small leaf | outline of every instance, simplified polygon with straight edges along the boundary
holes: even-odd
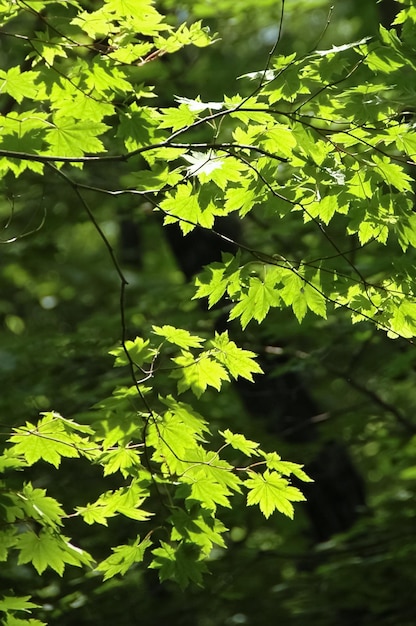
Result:
[[[169,224],[179,221],[179,225],[184,235],[190,232],[198,225],[207,228],[212,228],[214,224],[215,216],[223,214],[223,210],[211,200],[202,202],[191,183],[188,182],[184,184],[178,185],[174,191],[166,193],[165,199],[160,202],[159,207],[165,214],[164,223]]]
[[[191,497],[199,502],[203,508],[205,508],[216,511],[218,505],[229,508],[232,508],[228,497],[231,493],[228,488],[213,481],[208,477],[197,477],[191,487]]]
[[[259,443],[249,440],[245,436],[241,434],[236,434],[232,433],[228,428],[224,431],[218,431],[224,438],[227,444],[230,444],[233,448],[242,452],[247,456],[258,455],[257,448],[259,447]]]
[[[386,182],[400,191],[411,191],[412,187],[411,186],[412,179],[404,170],[402,166],[392,162],[388,157],[373,155],[372,159],[376,165],[376,168]]]
[[[249,288],[247,293],[242,296],[239,302],[235,305],[230,314],[229,319],[241,318],[241,325],[243,330],[253,318],[260,323],[266,316],[270,308],[279,305],[281,299],[280,292],[275,287],[277,278],[274,272],[267,273],[264,281],[257,278],[250,278]]]
[[[182,351],[182,355],[172,359],[180,368],[172,371],[171,376],[177,379],[178,391],[180,394],[190,388],[198,399],[204,392],[208,386],[213,387],[219,391],[221,389],[222,381],[229,381],[229,377],[224,367],[218,362],[205,353],[197,357],[186,351]]]
[[[112,548],[113,554],[99,564],[96,568],[96,571],[104,572],[104,580],[107,580],[117,574],[123,575],[136,563],[142,562],[146,549],[152,544],[149,536],[145,537],[141,542],[138,535],[136,539],[132,545],[121,545]]]
[[[242,377],[252,382],[253,378],[252,374],[262,373],[261,367],[255,360],[256,355],[253,352],[239,348],[234,342],[229,340],[227,331],[221,334],[215,333],[215,339],[210,342],[215,350],[214,355],[216,360],[225,366],[233,378]]]
[[[141,466],[141,462],[139,453],[136,450],[128,448],[124,446],[119,446],[114,449],[106,451],[96,461],[104,466],[104,477],[119,471],[126,479],[128,475],[133,475],[137,474],[137,468]]]
[[[156,326],[152,326],[153,332],[157,335],[164,337],[169,342],[182,348],[192,348],[190,347],[198,348],[204,341],[204,339],[198,336],[192,334],[188,331],[184,329],[179,329],[169,325],[165,325],[162,327]]]
[[[76,564],[80,565],[80,563],[74,563],[72,559],[68,559],[68,555],[62,545],[63,541],[61,537],[56,537],[48,531],[43,530],[38,534],[31,531],[25,533],[20,536],[17,547],[19,551],[18,564],[32,563],[38,573],[41,574],[48,567],[53,568],[61,577],[64,571],[65,563],[69,560],[72,564]]]
[[[299,490],[294,487],[289,486],[287,481],[280,476],[280,474],[266,470],[263,475],[250,471],[250,478],[245,481],[245,485],[249,490],[247,497],[247,505],[259,504],[260,509],[267,519],[276,510],[293,519],[294,509],[290,501],[301,501],[306,499]]]
[[[38,88],[36,84],[36,80],[38,77],[38,72],[30,71],[21,72],[20,67],[11,67],[8,71],[0,70],[0,92],[5,91],[19,103],[21,103],[24,97],[32,99],[37,97]]]
[[[46,138],[50,146],[50,154],[61,156],[70,156],[77,157],[82,156],[86,153],[94,153],[104,151],[104,146],[102,142],[98,137],[104,133],[109,127],[101,122],[96,122],[92,120],[78,120],[68,117],[55,115],[53,119],[53,129],[47,132]]]
[[[137,336],[134,340],[128,340],[121,346],[109,352],[110,355],[117,357],[113,366],[117,367],[129,365],[130,359],[137,367],[141,367],[145,363],[150,363],[155,358],[157,351],[149,347],[150,341]],[[127,350],[128,356],[125,354]]]
[[[204,269],[202,273],[197,277],[195,282],[197,289],[194,299],[199,298],[208,297],[208,304],[210,308],[221,299],[226,291],[230,296],[240,291],[241,287],[241,278],[240,280],[241,270],[239,260],[239,255],[224,254],[222,262],[212,263]]]
[[[25,485],[21,494],[19,495],[23,502],[25,512],[29,518],[33,518],[43,525],[48,526],[56,530],[62,523],[61,519],[65,513],[59,503],[53,498],[46,495],[46,490],[36,488],[35,490],[30,483]]]
[[[186,588],[191,581],[199,585],[202,581],[202,576],[206,571],[206,565],[200,559],[200,552],[197,546],[183,542],[176,546],[172,546],[162,541],[160,547],[153,550],[154,560],[149,567],[159,569],[160,580],[163,581],[169,579],[176,580],[182,589]]]
[[[58,468],[62,457],[77,458],[82,453],[90,448],[90,441],[85,437],[81,437],[76,431],[88,433],[92,432],[90,427],[80,425],[70,420],[65,419],[56,412],[46,412],[36,426],[28,422],[25,427],[17,428],[9,440],[14,444],[12,449],[15,454],[23,455],[29,465],[33,465],[37,460],[42,459]]]
[[[294,462],[282,461],[280,457],[276,452],[268,453],[260,452],[264,457],[266,461],[267,468],[271,470],[275,470],[283,475],[289,476],[292,474],[302,481],[307,482],[314,482],[302,469],[303,465],[300,465]]]
[[[9,611],[25,611],[30,612],[30,609],[40,606],[30,601],[29,600],[31,596],[23,596],[19,597],[11,596],[3,596],[0,600],[0,611],[8,612]]]

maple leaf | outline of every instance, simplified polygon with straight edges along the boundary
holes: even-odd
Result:
[[[279,305],[281,298],[279,290],[275,288],[276,278],[273,274],[267,275],[264,281],[256,277],[250,279],[248,292],[242,296],[239,302],[235,305],[230,314],[229,319],[231,320],[240,317],[243,330],[253,318],[258,322],[263,321],[269,311],[270,307],[274,307]]]
[[[50,146],[50,153],[55,155],[79,157],[86,153],[92,153],[104,151],[104,146],[102,142],[98,137],[104,133],[109,127],[101,122],[96,122],[92,120],[77,120],[73,118],[56,115],[53,121],[53,128],[47,132],[46,139]]]
[[[229,377],[224,367],[218,362],[205,353],[196,358],[189,352],[182,351],[182,355],[172,359],[180,368],[172,372],[171,376],[178,379],[178,392],[181,393],[190,388],[199,399],[208,386],[212,386],[219,391],[221,389],[222,381],[229,381]]]
[[[245,481],[245,485],[249,490],[247,497],[247,505],[259,504],[260,509],[267,519],[276,510],[293,519],[294,509],[291,501],[301,501],[306,499],[297,488],[288,485],[288,481],[284,479],[276,472],[265,471],[263,475],[250,471],[250,478]]]
[[[169,325],[165,325],[162,327],[156,326],[152,326],[153,332],[157,335],[164,337],[167,341],[178,346],[182,348],[199,347],[204,340],[204,339],[198,336],[192,334],[188,331],[184,329],[179,329]]]
[[[176,546],[169,545],[168,543],[162,541],[160,547],[153,550],[154,559],[150,566],[152,568],[156,568],[160,570],[160,578],[162,581],[173,577],[184,590],[191,581],[201,585],[202,579],[202,575],[207,569],[203,561],[200,560],[200,551],[197,546],[192,544],[183,542]]]
[[[104,572],[104,581],[118,574],[124,575],[134,564],[142,561],[146,550],[151,544],[150,538],[147,535],[142,541],[138,535],[132,545],[121,545],[112,548],[113,554],[99,564],[96,568],[96,571]]]
[[[246,438],[243,434],[236,434],[232,433],[228,428],[224,431],[218,431],[224,438],[226,443],[230,444],[233,448],[242,452],[249,457],[253,455],[258,455],[257,449],[259,446],[259,444]]]
[[[234,342],[229,340],[227,331],[221,334],[215,333],[215,339],[209,343],[216,349],[213,353],[215,359],[225,366],[233,378],[241,377],[253,382],[253,374],[263,372],[260,366],[255,360],[255,353],[251,351],[239,348]]]

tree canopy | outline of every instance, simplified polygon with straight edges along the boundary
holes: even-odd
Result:
[[[0,0],[1,244],[1,330],[0,549],[2,593],[0,604],[4,626],[86,623],[114,619],[123,626],[139,619],[150,625],[173,615],[178,624],[258,624],[279,618],[286,624],[413,624],[415,447],[416,221],[414,206],[416,61],[416,4],[412,1],[362,7],[352,1],[329,7],[326,1],[208,3],[138,0]]]

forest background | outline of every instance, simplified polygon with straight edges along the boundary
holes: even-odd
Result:
[[[416,305],[414,300],[416,225],[414,217],[416,25],[416,3],[306,0],[163,1],[0,1],[1,232],[0,305],[1,473],[0,500],[0,609],[5,626],[25,624],[165,623],[196,626],[281,623],[287,625],[414,624],[416,477],[415,364]]]

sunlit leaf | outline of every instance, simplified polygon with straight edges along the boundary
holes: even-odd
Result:
[[[306,500],[301,492],[296,488],[288,485],[287,481],[281,477],[278,473],[267,470],[263,475],[250,472],[251,477],[245,481],[245,485],[249,490],[247,497],[247,501],[248,505],[258,504],[263,514],[267,519],[276,510],[291,518],[293,517],[294,511],[292,502]]]

